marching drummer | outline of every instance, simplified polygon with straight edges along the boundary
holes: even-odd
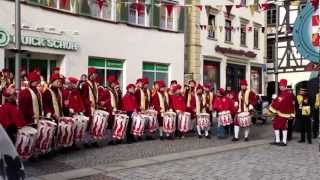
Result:
[[[143,90],[146,96],[147,96],[146,103],[146,108],[148,109],[150,107],[151,97],[151,92],[149,88],[149,79],[147,77],[143,77],[145,78],[142,78],[143,82]]]
[[[47,90],[43,93],[43,97],[42,102],[43,100],[43,106],[44,114],[46,117],[57,121],[63,114],[63,98],[61,89],[62,87],[62,79],[60,75],[61,74],[52,74],[50,78],[50,88],[46,89]]]
[[[129,118],[128,125],[126,131],[127,139],[127,143],[131,143],[136,141],[138,138],[139,137],[134,137],[132,133],[131,134],[132,122],[132,114],[138,110],[138,107],[135,96],[135,86],[134,84],[130,84],[126,86],[127,91],[126,93],[123,97],[122,99],[123,107],[122,105],[122,110],[126,112]]]
[[[143,85],[144,87],[144,80],[141,78],[136,81],[136,85],[135,96],[138,107],[139,110],[144,111],[148,110],[148,95],[144,90]]]
[[[27,124],[37,124],[43,114],[42,113],[42,108],[43,110],[42,103],[42,96],[41,92],[37,88],[40,83],[40,75],[36,72],[33,71],[28,74],[29,83],[29,87],[26,88],[20,91],[19,98],[19,108],[22,113]]]
[[[74,77],[70,77],[66,80],[68,81],[68,85],[64,93],[64,105],[65,109],[67,109],[69,117],[75,114],[79,114],[84,112],[84,107],[83,102],[81,96],[80,90],[77,88],[76,88],[78,83],[78,79]]]
[[[243,123],[241,122],[240,121],[237,117],[234,123],[234,137],[231,141],[237,141],[239,140],[239,136],[240,126],[244,128],[244,135],[245,141],[246,141],[250,140],[248,138],[250,130],[251,121],[250,114],[254,113],[254,108],[257,102],[255,93],[249,89],[248,88],[248,84],[246,80],[240,80],[240,84],[241,88],[240,92],[238,94],[238,112],[237,116],[239,117],[241,115],[246,115],[242,120],[247,121]]]
[[[0,123],[5,129],[12,142],[15,143],[16,139],[16,136],[18,128],[23,128],[26,124],[23,114],[21,112],[17,107],[16,102],[16,92],[14,85],[10,85],[8,88],[4,89],[2,94],[4,98],[4,104],[0,106]]]
[[[177,116],[179,116],[182,114],[180,113],[186,112],[186,106],[183,95],[182,96],[181,88],[182,88],[180,84],[173,86],[172,89],[174,94],[171,97],[172,101],[170,103],[170,108],[177,113]],[[179,127],[177,126],[176,134],[181,137],[184,137],[186,133],[187,132],[179,132]],[[178,122],[175,124],[179,124]]]
[[[163,120],[162,113],[166,112],[168,109],[168,104],[166,100],[165,93],[165,85],[164,81],[160,81],[162,80],[158,81],[155,81],[154,83],[154,87],[151,98],[151,105],[158,113],[159,130],[160,140],[164,140],[163,133]]]

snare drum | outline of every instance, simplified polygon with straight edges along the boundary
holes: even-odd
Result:
[[[57,124],[54,122],[47,120],[40,120],[38,124],[38,129],[36,145],[36,149],[42,153],[47,153],[51,151],[51,146],[53,142],[54,134],[55,133]]]
[[[198,114],[197,115],[197,125],[200,126],[201,129],[204,130],[209,128],[211,123],[210,122],[210,115],[207,113],[200,113]]]
[[[74,140],[75,142],[79,142],[83,141],[85,136],[85,132],[88,126],[89,119],[90,118],[82,115],[75,115],[73,118],[75,122],[74,136]]]
[[[109,113],[105,111],[101,110],[95,110],[94,112],[92,124],[90,129],[90,133],[93,139],[98,140],[103,139],[105,137],[107,125],[108,125],[108,121]]]
[[[128,124],[129,117],[125,114],[116,113],[115,116],[115,121],[112,132],[112,137],[119,140],[123,140],[125,138],[127,126]]]
[[[20,157],[25,160],[31,157],[36,143],[37,134],[37,130],[34,128],[27,126],[18,130],[17,137],[15,145],[17,151]]]
[[[232,117],[230,111],[221,111],[223,112],[219,112],[218,115],[218,125],[221,126],[226,126],[232,124]]]
[[[176,128],[176,113],[172,112],[166,112],[164,113],[163,114],[163,131],[166,133],[171,133],[175,132]]]
[[[247,127],[251,125],[251,117],[249,112],[242,112],[238,114],[236,119],[238,124],[239,124],[240,127]]]
[[[191,113],[187,112],[181,112],[183,113],[179,113],[178,116],[178,129],[180,132],[184,132],[184,133],[188,132],[191,128]]]
[[[145,126],[145,119],[142,114],[138,113],[133,113],[132,116],[132,122],[131,133],[136,136],[142,136],[144,132]]]
[[[145,114],[143,115],[146,120],[146,128],[148,132],[152,133],[156,131],[158,129],[159,125],[157,117],[157,111],[153,110],[149,109],[151,110],[147,110]]]
[[[57,142],[56,142],[58,147],[68,147],[72,146],[72,145],[74,141],[74,137],[75,121],[76,120],[71,117],[63,117],[59,119],[58,127],[57,132]]]

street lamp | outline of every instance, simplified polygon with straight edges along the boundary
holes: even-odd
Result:
[[[15,51],[16,49],[15,58],[15,83],[17,94],[19,94],[21,88],[20,77],[21,51],[21,7],[20,0],[15,0]]]

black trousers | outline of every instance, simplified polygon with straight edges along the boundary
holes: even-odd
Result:
[[[302,116],[301,129],[301,140],[304,141],[305,141],[305,135],[307,132],[307,136],[308,142],[312,143],[310,142],[312,142],[312,138],[311,133],[312,135],[311,128],[312,124],[310,116]]]
[[[133,135],[131,134],[132,120],[132,113],[134,112],[127,112],[127,116],[128,114],[129,119],[126,131],[127,141],[130,142],[128,141],[133,141]]]
[[[313,126],[312,124],[313,130],[313,136],[314,138],[318,137],[319,133],[319,109],[315,109],[313,119],[314,117]]]

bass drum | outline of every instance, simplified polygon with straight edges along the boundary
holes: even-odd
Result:
[[[90,118],[83,115],[75,115],[73,118],[75,122],[74,137],[74,141],[77,142],[83,142],[85,137],[85,133],[88,126],[89,119]]]
[[[38,131],[36,145],[36,150],[41,153],[47,153],[51,151],[51,149],[57,125],[56,123],[51,121],[42,119],[42,120],[39,121],[38,126]]]
[[[106,133],[106,129],[108,124],[109,113],[105,111],[101,110],[98,110],[94,111],[93,119],[91,128],[90,129],[90,134],[94,140],[100,140],[104,138],[105,138]]]
[[[115,121],[112,132],[112,137],[115,139],[122,140],[124,139],[126,135],[126,131],[129,119],[129,117],[125,114],[116,113],[115,116]]]
[[[166,112],[164,113],[163,114],[163,131],[166,133],[171,133],[175,132],[176,128],[176,113],[172,112]]]
[[[37,136],[37,130],[34,128],[26,126],[18,130],[17,137],[15,145],[17,151],[20,157],[25,160],[30,158],[32,156],[36,142]]]
[[[179,131],[184,133],[188,132],[191,128],[191,113],[187,112],[181,112],[183,113],[178,113],[178,129]]]
[[[59,119],[57,134],[57,147],[68,147],[72,146],[72,145],[74,141],[74,137],[75,121],[72,117],[63,117]]]

